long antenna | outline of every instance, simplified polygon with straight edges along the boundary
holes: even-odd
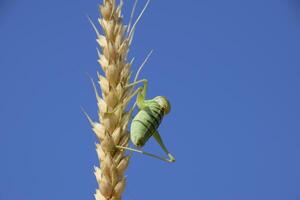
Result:
[[[130,17],[129,23],[127,29],[127,35],[129,33],[131,25],[134,15],[135,11],[138,1],[139,0],[135,0],[132,10]]]
[[[150,57],[153,52],[153,50],[151,50],[149,54],[147,56],[144,61],[139,68],[137,72],[135,77],[134,82],[136,82],[140,72]]]
[[[140,14],[135,22],[132,27],[129,33],[129,37],[128,35],[129,39],[135,29],[136,26],[142,16],[150,2],[150,0],[148,0]]]

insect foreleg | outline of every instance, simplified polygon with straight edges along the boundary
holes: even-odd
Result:
[[[120,146],[115,146],[118,148],[131,151],[131,152],[135,152],[143,154],[157,159],[167,162],[173,162],[176,160],[174,159],[168,159],[152,154],[147,152],[132,148]]]
[[[125,87],[132,87],[140,83],[141,83],[145,84],[141,87],[141,92],[137,92],[137,101],[136,101],[139,108],[142,109],[146,106],[145,103],[145,98],[147,90],[148,85],[148,81],[146,79],[142,79],[142,80],[137,81],[130,84]]]
[[[143,88],[141,87],[139,88],[130,95],[130,96],[125,103],[127,104],[134,96],[142,92]],[[131,115],[134,110],[135,106],[136,108],[137,103],[136,101],[132,107],[129,112],[130,114]]]
[[[144,87],[143,85],[142,89],[143,87],[142,94],[145,98],[148,84],[148,80],[146,79],[141,79],[141,80],[133,82],[134,83],[129,84],[126,86],[124,87],[128,88],[136,85],[140,83],[144,83]]]
[[[142,92],[143,88],[141,87],[139,88],[131,94],[127,101],[125,102],[127,103],[136,95]]]
[[[155,139],[159,144],[166,154],[168,155],[169,159],[168,161],[171,162],[175,162],[175,158],[171,155],[165,146],[161,138],[159,133],[156,131],[153,133],[153,135]]]

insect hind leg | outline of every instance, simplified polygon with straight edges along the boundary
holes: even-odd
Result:
[[[153,134],[153,136],[155,139],[159,144],[164,151],[168,156],[169,158],[169,162],[175,162],[175,159],[170,153],[167,149],[162,140],[159,133],[157,132],[159,131],[155,131]]]
[[[170,163],[175,161],[175,159],[171,160],[173,159],[168,159],[158,156],[154,154],[149,153],[138,149],[127,147],[125,147],[117,145],[116,147],[120,149],[128,150],[132,152],[136,152],[139,153],[155,158],[166,162],[170,162]]]

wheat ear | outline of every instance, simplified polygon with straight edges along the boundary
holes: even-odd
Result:
[[[123,1],[117,6],[115,0],[104,0],[102,5],[99,6],[101,16],[98,20],[102,28],[104,35],[100,34],[94,24],[92,24],[97,34],[97,41],[102,51],[98,51],[99,61],[105,76],[98,74],[98,79],[102,94],[100,98],[95,85],[94,86],[98,104],[99,118],[99,123],[89,120],[100,142],[96,145],[96,149],[100,163],[100,168],[95,166],[95,174],[99,187],[96,191],[95,196],[95,200],[120,200],[123,192],[125,188],[126,180],[124,173],[128,165],[130,157],[125,155],[123,151],[116,148],[116,145],[123,146],[128,146],[129,134],[127,129],[131,114],[125,110],[132,94],[132,89],[124,87],[128,85],[131,73],[131,62],[127,62],[127,56],[129,49],[130,42],[132,41],[132,35],[126,34],[126,26],[123,24],[121,12]]]

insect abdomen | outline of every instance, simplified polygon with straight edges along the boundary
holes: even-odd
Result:
[[[158,104],[154,104],[152,105],[141,110],[140,110],[134,118],[131,125],[131,141],[137,146],[143,146],[152,135],[153,135],[154,131],[156,131],[160,124],[162,120],[164,114],[163,110]]]

